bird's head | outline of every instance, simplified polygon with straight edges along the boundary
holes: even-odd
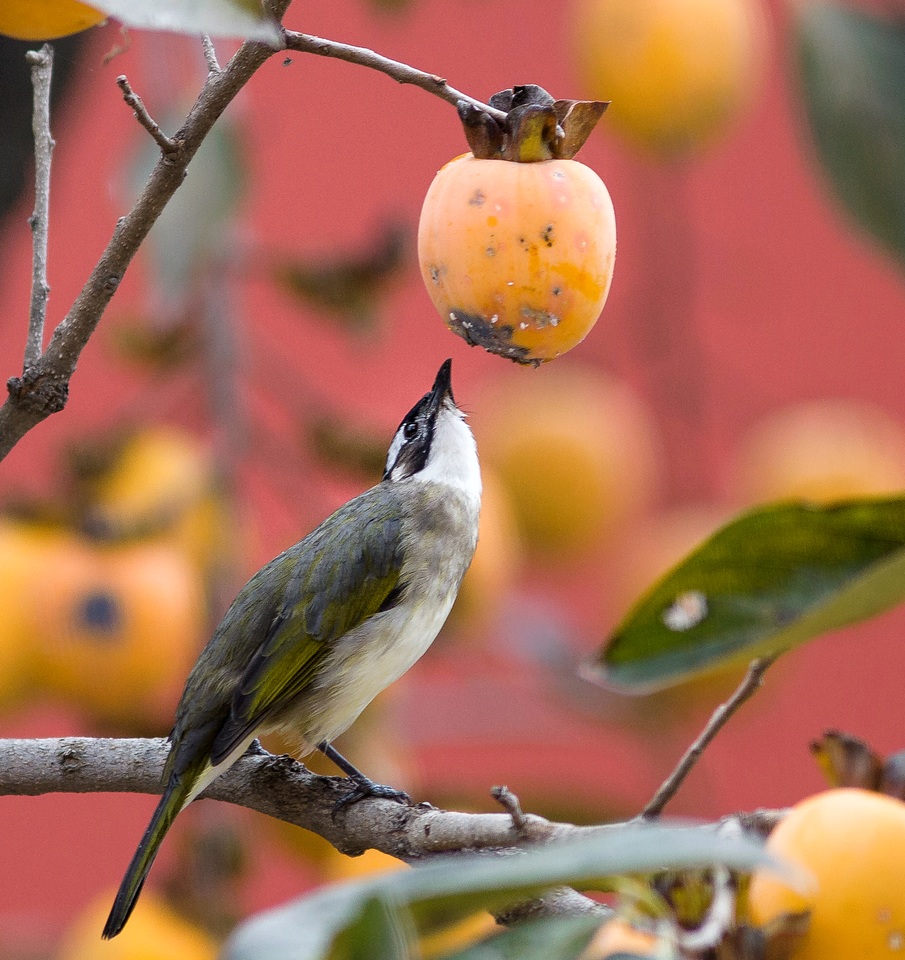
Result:
[[[405,416],[395,434],[389,449],[383,479],[392,482],[411,480],[443,483],[459,487],[479,498],[481,489],[480,476],[475,439],[465,420],[465,414],[456,406],[451,385],[451,360],[447,359],[441,366],[432,388]]]

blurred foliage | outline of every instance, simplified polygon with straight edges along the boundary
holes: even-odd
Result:
[[[454,871],[442,863],[326,889],[244,923],[226,945],[225,960],[249,960],[265,956],[270,960],[353,960],[367,943],[387,944],[389,956],[402,960],[422,956],[415,939],[451,926],[479,910],[498,910],[564,884],[586,890],[626,889],[643,898],[647,907],[664,906],[645,885],[624,880],[625,874],[644,874],[664,869],[686,869],[721,864],[733,870],[748,871],[766,862],[760,844],[746,838],[723,836],[711,828],[668,827],[654,825],[608,831],[546,845],[518,856],[489,858],[475,854],[458,857]],[[563,944],[561,918],[543,922],[558,929],[539,933],[539,939]],[[609,911],[602,910],[598,922],[605,920]]]
[[[802,99],[818,158],[828,175],[834,192],[853,219],[905,268],[905,10],[892,6],[886,19],[851,5],[811,0],[797,5],[793,38]]]
[[[390,222],[374,232],[361,250],[308,259],[297,258],[280,263],[275,270],[276,280],[299,301],[337,320],[347,332],[357,334],[372,333],[379,324],[381,304],[390,287],[408,264],[411,252],[410,229],[399,222]]]

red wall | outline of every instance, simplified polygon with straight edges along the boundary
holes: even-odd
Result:
[[[875,402],[905,421],[901,368],[905,286],[891,264],[849,229],[819,180],[800,130],[788,74],[784,14],[771,2],[771,60],[757,103],[728,139],[680,170],[658,168],[606,132],[606,117],[581,157],[606,179],[616,206],[620,235],[615,284],[603,317],[586,342],[558,365],[590,363],[626,378],[652,398],[662,377],[688,366],[704,396],[696,469],[682,468],[683,489],[717,497],[724,488],[733,444],[758,415],[795,399],[845,395]],[[243,237],[254,255],[265,249],[310,254],[356,246],[385,215],[397,212],[413,223],[435,169],[465,148],[453,108],[423,92],[347,64],[295,54],[287,66],[274,56],[231,108],[246,130],[251,178]],[[427,797],[467,781],[477,804],[493,809],[485,788],[506,782],[532,810],[571,806],[636,807],[661,781],[690,737],[690,721],[677,722],[667,709],[648,719],[648,732],[626,727],[612,701],[593,698],[576,707],[520,647],[513,617],[493,655],[438,650],[417,667],[399,706]],[[851,730],[886,751],[902,747],[894,705],[900,701],[902,610],[792,653],[767,678],[767,689],[716,740],[675,805],[676,812],[710,817],[737,809],[786,804],[822,785],[806,744],[828,726]],[[295,404],[313,392],[389,431],[429,383],[441,359],[454,356],[456,391],[477,422],[493,414],[473,401],[488,380],[545,375],[508,366],[452,337],[439,322],[412,265],[387,307],[386,333],[363,347],[292,303],[258,269],[241,287],[240,315],[249,383],[266,376]],[[580,95],[567,46],[569,6],[534,0],[419,0],[406,17],[376,19],[362,3],[296,4],[286,20],[294,28],[368,46],[446,77],[456,86],[482,98],[513,83],[538,82],[559,96]],[[72,301],[126,205],[122,172],[142,136],[113,83],[124,72],[156,113],[154,70],[202,62],[194,43],[132,33],[130,50],[103,66],[101,56],[118,38],[109,27],[95,39],[80,84],[64,116],[57,116],[50,249],[51,319],[58,319]],[[0,931],[16,924],[53,931],[96,892],[117,882],[151,806],[149,798],[0,798]],[[68,409],[26,436],[0,468],[0,487],[53,490],[55,451],[88,424],[101,428],[148,394],[149,384],[114,366],[99,339],[87,348],[74,378]],[[558,607],[583,648],[591,651],[607,627],[607,571],[588,566],[572,572],[535,570],[512,600],[520,608],[540,597]],[[296,504],[267,492],[256,467],[246,465],[249,496],[262,528],[248,569],[291,541],[353,489],[298,480]],[[7,376],[19,373],[31,268],[25,203],[1,233],[0,350]],[[679,305],[685,318],[676,353],[651,364],[639,344],[637,321],[663,297]],[[250,902],[256,906],[289,896],[303,880],[272,846],[264,846]],[[89,732],[75,715],[42,706],[0,721],[0,732],[25,736]],[[111,305],[110,318],[142,303],[141,266],[137,263]],[[286,422],[248,385],[249,408],[279,427]],[[652,264],[651,243],[668,251]]]

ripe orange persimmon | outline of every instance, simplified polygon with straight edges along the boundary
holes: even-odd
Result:
[[[74,922],[64,934],[56,960],[176,960],[215,960],[218,953],[217,944],[202,930],[180,917],[153,891],[147,890],[143,894],[126,929],[112,941],[102,942],[100,936],[113,896],[113,891],[95,900]]]
[[[755,0],[578,0],[573,13],[574,48],[579,71],[588,93],[613,101],[607,122],[636,143],[661,155],[676,154],[705,144],[718,137],[752,99],[765,59],[765,33],[763,17]]]
[[[517,103],[507,117],[514,118],[507,128],[493,128],[489,145],[471,132],[472,153],[453,159],[438,172],[425,197],[418,229],[419,264],[428,293],[446,324],[469,343],[519,363],[536,365],[551,360],[579,344],[595,324],[606,301],[612,279],[616,246],[615,216],[608,190],[595,172],[570,157],[578,147],[566,137],[569,148],[563,153],[556,138],[559,122],[569,127],[567,110],[538,88],[517,88],[506,104]],[[514,127],[523,107],[540,111],[535,122]],[[470,123],[494,124],[484,113],[478,121],[463,114],[467,134]],[[604,105],[588,107],[595,120]]]
[[[76,0],[3,0],[0,10],[0,33],[24,40],[48,40],[82,31],[105,20],[106,14]]]
[[[485,421],[474,420],[485,463],[496,470],[509,495],[525,545],[537,551],[565,556],[578,554],[615,531],[649,504],[661,479],[662,468],[656,426],[644,405],[625,383],[594,371],[572,367],[568,371],[552,368],[533,378],[531,383],[514,380],[484,398]]]
[[[902,865],[905,854],[905,804],[896,799],[861,789],[845,788],[823,792],[798,803],[768,837],[767,851],[811,873],[817,885],[805,895],[792,890],[774,873],[759,869],[752,877],[747,900],[752,921],[764,926],[782,914],[811,910],[809,927],[792,955],[795,960],[841,960],[855,956],[861,960],[879,960],[900,955],[905,937],[905,898],[903,894]]]
[[[865,402],[840,399],[826,399],[800,403],[777,411],[753,427],[739,445],[735,478],[736,492],[740,500],[749,503],[791,498],[801,498],[822,503],[852,497],[898,493],[905,491],[905,428],[882,409]]]
[[[169,716],[178,690],[204,637],[205,607],[202,580],[194,567],[179,549],[166,543],[140,542],[123,545],[101,545],[75,533],[61,532],[46,547],[42,558],[45,575],[22,591],[35,638],[35,668],[38,680],[49,690],[74,701],[103,719],[152,721]]]

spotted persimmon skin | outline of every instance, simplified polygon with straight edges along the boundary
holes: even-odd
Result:
[[[469,343],[519,363],[536,365],[561,355],[581,342],[599,318],[612,282],[616,243],[615,215],[608,190],[596,173],[578,161],[557,159],[528,163],[476,158],[468,153],[450,162],[439,171],[426,195],[419,224],[418,245],[420,268],[430,296],[447,325]]]

